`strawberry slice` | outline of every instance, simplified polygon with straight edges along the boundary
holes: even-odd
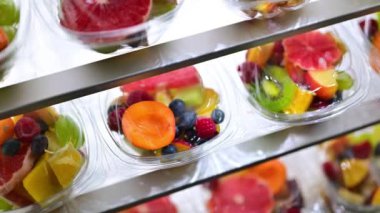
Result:
[[[167,89],[182,88],[196,85],[201,84],[201,78],[198,73],[195,67],[191,66],[172,71],[164,74],[137,81],[121,86],[121,90],[126,93],[131,92],[137,90],[143,90],[147,92],[151,92],[157,89]]]
[[[330,34],[324,34],[320,32],[316,31],[310,32],[294,36],[283,40],[283,43],[285,51],[285,58],[291,63],[299,67],[304,70],[325,70],[331,68],[333,68],[336,63],[339,62],[343,54],[338,45],[334,37]]]
[[[61,24],[69,29],[84,32],[91,32],[120,29],[134,26],[145,22],[148,18],[150,14],[152,5],[152,0],[79,0],[62,0],[61,3],[62,15],[61,20]]]
[[[23,179],[30,171],[33,167],[36,158],[32,155],[31,150],[29,145],[23,145],[17,154],[13,156],[6,156],[1,154],[0,157],[0,195],[4,195],[9,193],[15,188],[17,184],[21,182]]]
[[[148,202],[120,212],[118,213],[177,213],[177,210],[175,206],[170,200],[168,197],[162,197]]]

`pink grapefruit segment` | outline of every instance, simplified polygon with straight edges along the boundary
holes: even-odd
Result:
[[[268,213],[272,212],[274,205],[273,195],[269,187],[264,183],[257,178],[253,177],[241,176],[232,176],[230,177],[218,182],[217,186],[213,189],[211,198],[208,203],[209,212],[212,213]]]
[[[143,204],[139,205],[129,209],[118,212],[120,213],[177,213],[177,210],[175,205],[170,201],[169,197],[161,197]]]
[[[61,23],[62,25],[72,30],[84,32],[93,32],[126,28],[140,24],[146,21],[150,14],[152,6],[152,0],[61,0],[61,7],[62,12]]]
[[[134,82],[121,86],[121,90],[126,93],[128,93],[137,90],[143,90],[147,92],[153,92],[157,89],[172,89],[176,88],[176,89],[193,86],[201,84],[201,78],[198,72],[195,67],[191,66],[173,71],[163,74]]]
[[[310,32],[294,36],[283,40],[283,43],[285,51],[285,56],[289,62],[305,70],[325,70],[334,67],[341,59],[343,54],[336,41],[330,34],[325,34],[317,31]]]

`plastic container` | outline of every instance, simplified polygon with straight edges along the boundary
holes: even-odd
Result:
[[[152,8],[149,13],[144,15],[149,17],[146,21],[126,27],[121,26],[107,27],[99,26],[102,24],[106,25],[113,21],[120,25],[120,21],[116,21],[111,19],[104,23],[104,18],[92,16],[92,18],[88,18],[85,27],[80,27],[75,19],[68,21],[67,17],[73,17],[69,13],[65,18],[65,16],[60,3],[64,1],[54,0],[38,0],[34,2],[36,7],[35,8],[47,25],[57,34],[62,36],[69,35],[69,36],[79,40],[86,45],[93,49],[103,53],[108,53],[113,52],[123,47],[131,47],[131,48],[151,45],[155,43],[169,26],[182,4],[183,0],[178,0],[176,5],[172,4],[166,8],[160,7],[156,2],[158,1],[152,1]],[[86,1],[81,0],[65,0],[69,6],[66,8],[83,7],[88,7],[82,4]],[[120,2],[115,1],[108,7],[110,8],[114,7],[122,9],[120,5],[116,5]],[[85,11],[83,15],[92,15],[91,12],[90,6],[87,8],[82,9]],[[101,10],[100,7],[92,5],[93,8]],[[87,24],[91,22],[93,27],[87,27],[91,24]],[[139,19],[139,17],[135,17],[132,19]],[[164,9],[164,13],[159,11]],[[126,10],[123,15],[128,13]],[[154,16],[153,13],[159,14]],[[72,6],[77,3],[79,5]],[[138,8],[134,10],[142,10]],[[176,2],[174,1],[166,1],[169,2]],[[68,11],[74,11],[69,9],[68,9]]]
[[[25,33],[27,32],[29,26],[30,18],[31,20],[30,13],[29,15],[30,11],[29,1],[13,0],[15,4],[19,11],[19,20],[18,24],[11,26],[15,26],[17,28],[15,36],[11,43],[9,43],[7,47],[4,49],[0,51],[0,79],[1,81],[5,75],[6,77],[7,71],[11,66],[12,65],[14,60],[13,60],[17,50],[20,48],[25,37]]]
[[[326,193],[334,212],[380,212],[380,203],[379,199],[380,193],[380,184],[379,180],[380,170],[380,155],[379,151],[380,145],[380,124],[334,139],[322,145],[322,155],[323,163],[321,167],[328,184],[326,189]]]
[[[24,158],[22,166],[27,171],[25,175],[21,175],[19,181],[14,181],[17,188],[8,193],[2,189],[2,197],[13,201],[17,200],[19,210],[24,211],[49,211],[61,205],[69,196],[74,189],[82,187],[83,183],[78,185],[79,181],[83,182],[84,175],[87,171],[88,165],[88,157],[90,152],[94,154],[93,146],[89,146],[87,141],[88,136],[80,114],[75,105],[70,102],[61,104],[13,117],[8,122],[13,120],[15,127],[2,120],[2,127],[3,131],[1,137],[2,142],[1,149],[2,161],[7,160],[4,153],[11,153],[13,148],[9,145],[9,141],[4,143],[5,131],[27,125],[30,129],[17,130],[12,138],[19,140],[27,150],[25,155],[28,160]],[[25,142],[31,140],[19,135],[20,131],[26,132],[30,130],[29,135],[35,135],[31,142]],[[16,151],[16,157],[9,159],[13,162],[17,162],[22,148]],[[47,139],[48,148],[43,149],[43,145]],[[62,144],[62,141],[72,140],[72,143]],[[8,171],[3,166],[2,170],[2,177],[5,177],[3,172]],[[69,136],[63,133],[70,132]],[[42,137],[36,142],[38,136]],[[45,137],[38,135],[42,133]]]
[[[222,86],[222,82],[213,74],[212,70],[203,64],[201,64],[196,66],[196,70],[199,71],[204,88],[207,88],[214,90],[219,96],[219,103],[216,108],[223,110],[225,116],[223,121],[219,125],[219,133],[215,136],[205,142],[204,141],[198,145],[192,146],[189,150],[177,152],[173,154],[166,154],[160,155],[159,151],[149,152],[139,149],[127,141],[123,134],[116,131],[112,131],[107,123],[108,123],[108,108],[115,103],[115,99],[120,98],[123,94],[120,88],[117,88],[107,91],[100,95],[99,106],[101,114],[102,122],[97,122],[100,133],[106,130],[106,134],[102,134],[109,148],[116,156],[129,165],[137,166],[139,168],[144,168],[155,169],[173,167],[186,164],[208,154],[218,146],[227,141],[227,140],[233,132],[228,129],[230,121],[230,110],[229,103],[225,95],[225,87]],[[201,116],[210,118],[211,110],[207,113]],[[197,113],[197,118],[201,117],[199,113]],[[188,81],[183,78],[181,82]],[[177,82],[173,80],[169,82]],[[170,103],[170,99],[166,104]],[[180,131],[183,133],[188,131]],[[205,94],[206,89],[205,89],[203,94]],[[186,139],[187,142],[191,141]],[[148,82],[146,85],[150,85]]]
[[[291,11],[299,9],[309,2],[309,0],[226,0],[235,7],[246,16],[251,18],[255,18],[268,19],[276,17],[283,13],[287,11]]]
[[[298,57],[292,57],[295,62],[287,63],[284,56],[286,53],[279,51],[283,47],[280,43],[268,44],[250,49],[249,54],[246,52],[239,54],[240,58],[239,65],[238,72],[246,89],[241,90],[244,96],[248,98],[253,106],[262,116],[275,121],[296,125],[315,123],[329,118],[342,112],[348,108],[359,102],[366,96],[369,85],[369,73],[366,68],[362,53],[355,40],[344,26],[337,25],[332,27],[320,29],[316,31],[305,34],[298,37],[297,42],[306,38],[312,41],[317,37],[322,37],[326,40],[330,40],[329,43],[334,45],[334,52],[340,52],[342,57],[334,58],[335,62],[330,65],[324,60],[325,65],[319,65],[322,59],[319,57],[317,66],[308,64],[304,64],[305,59],[295,65],[288,66],[288,64],[297,63]],[[251,73],[260,73],[259,79],[247,74]],[[296,40],[288,40],[288,51],[292,50],[289,46]],[[323,71],[309,71],[323,66]],[[337,71],[344,71],[344,77],[339,76]],[[322,72],[327,73],[328,77],[320,77]],[[331,39],[331,38],[340,38],[340,41]],[[302,48],[295,53],[303,51]],[[283,77],[276,76],[274,75],[282,75]],[[310,67],[307,71],[305,67]],[[278,67],[282,70],[280,73]],[[352,81],[346,81],[350,79],[351,77]],[[291,87],[287,88],[283,85]]]

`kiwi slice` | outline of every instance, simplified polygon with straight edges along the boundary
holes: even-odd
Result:
[[[264,108],[273,112],[280,112],[282,111],[291,104],[296,94],[297,86],[291,79],[285,69],[277,66],[267,66],[264,71],[264,78],[260,82],[260,86],[254,85],[251,89],[251,93],[256,99],[260,104]]]

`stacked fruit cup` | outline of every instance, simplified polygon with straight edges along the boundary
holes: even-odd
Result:
[[[317,30],[301,34],[278,41],[249,49],[246,54],[246,61],[238,67],[238,72],[249,93],[249,98],[255,107],[260,112],[266,117],[278,121],[294,123],[307,123],[316,122],[320,119],[326,118],[353,104],[353,97],[360,99],[364,97],[363,94],[359,95],[357,93],[361,87],[368,85],[362,83],[368,81],[368,74],[366,70],[356,70],[362,62],[359,57],[353,61],[350,60],[351,51],[348,51],[353,47],[347,47],[340,38],[330,31]],[[351,100],[351,104],[347,104],[347,100]]]
[[[136,47],[149,45],[158,40],[159,38],[166,29],[173,18],[177,10],[181,4],[182,0],[142,0],[138,1],[134,0],[115,1],[93,0],[95,1],[79,0],[56,0],[54,1],[46,0],[36,2],[36,8],[42,17],[47,21],[48,25],[55,25],[58,29],[62,29],[70,35],[78,39],[91,48],[102,53],[108,53],[113,52],[123,47]]]
[[[330,199],[332,200],[333,207],[341,209],[348,212],[380,212],[380,184],[379,180],[380,168],[380,126],[379,124],[359,132],[340,137],[329,142],[323,145],[324,157],[325,159],[322,168],[330,187],[327,191]]]
[[[65,195],[74,183],[79,174],[81,174],[87,164],[85,154],[86,150],[84,133],[82,128],[83,124],[75,112],[75,108],[68,103],[53,107],[48,107],[28,113],[1,120],[0,121],[0,161],[1,165],[0,174],[1,178],[0,195],[0,210],[5,211],[25,207],[35,203],[39,204],[42,208],[47,208],[51,207]]]
[[[0,0],[0,80],[4,77],[6,69],[9,67],[13,54],[15,53],[16,45],[15,37],[16,37],[19,26],[20,12],[19,6],[19,2],[15,0]]]
[[[372,44],[370,48],[369,56],[369,60],[372,67],[376,72],[380,73],[380,12],[375,15],[367,16],[359,22],[359,25],[362,31],[371,43]]]
[[[113,94],[109,93],[106,101],[100,100],[101,105],[107,104],[102,117],[113,140],[120,149],[130,157],[148,161],[158,160],[157,163],[183,161],[201,155],[203,151],[198,155],[188,151],[198,148],[206,147],[213,147],[219,144],[215,139],[223,130],[223,126],[228,122],[228,118],[223,110],[219,109],[220,95],[214,90],[203,86],[202,80],[195,67],[191,66],[160,75],[127,84],[120,87],[120,89],[115,89]]]
[[[231,3],[235,5],[240,11],[244,12],[244,14],[251,18],[273,18],[288,10],[295,10],[300,8],[309,1],[307,0],[229,0],[230,2]]]

